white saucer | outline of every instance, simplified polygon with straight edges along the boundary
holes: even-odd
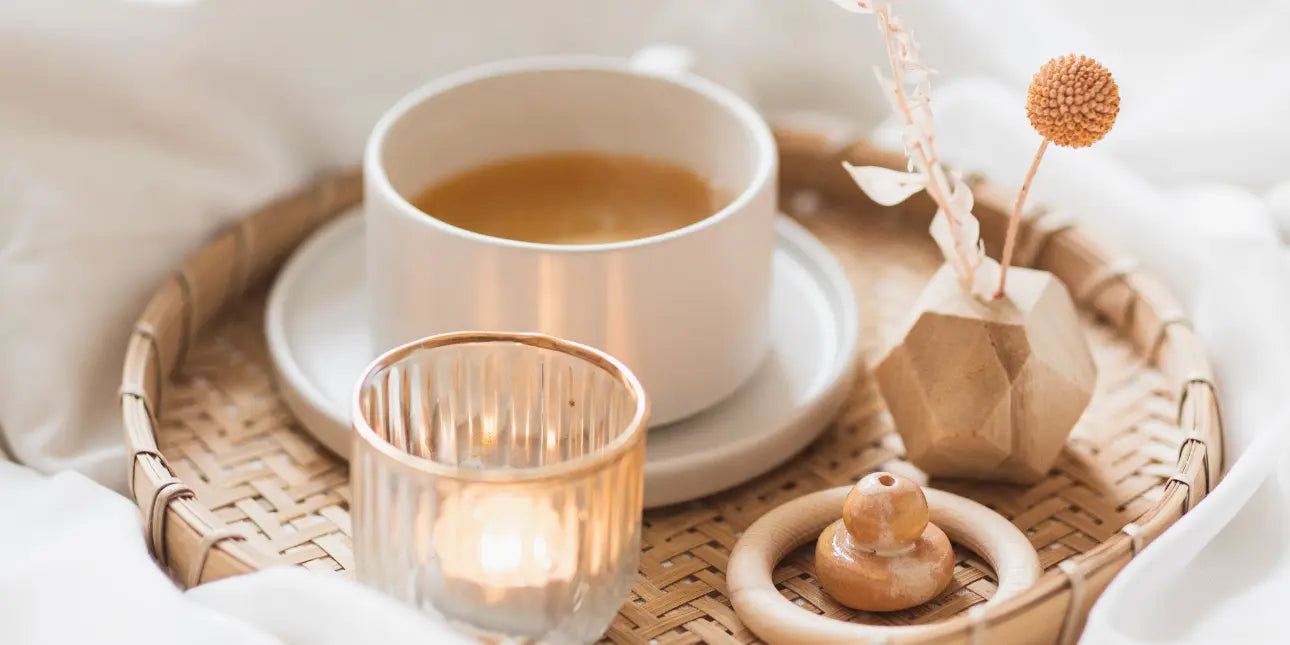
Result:
[[[742,389],[720,404],[688,419],[650,429],[647,444],[645,503],[649,508],[698,498],[744,482],[784,462],[806,446],[832,420],[850,389],[856,362],[859,321],[851,287],[841,267],[822,244],[797,223],[782,215],[777,219],[772,292],[772,348],[763,366]],[[279,374],[282,396],[305,429],[338,455],[347,456],[351,447],[350,398],[355,380],[374,356],[366,327],[362,221],[356,208],[314,233],[293,255],[277,278],[267,301],[266,330],[270,354]]]

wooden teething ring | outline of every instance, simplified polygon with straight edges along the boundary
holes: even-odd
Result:
[[[741,620],[760,637],[770,643],[797,643],[801,644],[874,642],[891,643],[920,638],[930,631],[944,629],[944,624],[889,626],[858,624],[827,618],[802,609],[781,595],[772,581],[772,571],[781,560],[798,547],[814,540],[827,525],[840,518],[844,500],[852,486],[843,486],[806,495],[768,512],[747,529],[732,550],[727,573],[728,593]],[[999,582],[995,594],[977,611],[983,611],[1031,587],[1042,572],[1038,557],[1025,535],[1007,520],[981,504],[947,492],[924,488],[932,522],[945,531],[952,541],[967,547],[985,558],[995,571]],[[967,615],[952,620],[972,622]]]

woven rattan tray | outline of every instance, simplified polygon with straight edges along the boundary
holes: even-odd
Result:
[[[293,420],[275,388],[262,331],[264,286],[285,256],[310,231],[360,199],[361,183],[356,173],[341,173],[267,206],[203,247],[156,293],[136,325],[125,362],[121,401],[131,458],[131,489],[141,508],[154,556],[185,587],[285,561],[330,574],[352,567],[347,466],[309,437]],[[1072,642],[1094,599],[1126,563],[1205,495],[1220,476],[1222,432],[1209,365],[1198,340],[1161,284],[1124,263],[1057,213],[1037,211],[1028,217],[1019,249],[1023,263],[1052,271],[1066,282],[1085,313],[1086,330],[1100,369],[1097,393],[1048,478],[1030,488],[939,480],[933,485],[979,500],[1009,518],[1029,536],[1047,572],[1031,591],[987,611],[969,611],[994,591],[990,569],[971,553],[961,553],[953,584],[940,598],[912,610],[879,616],[858,614],[833,603],[814,582],[809,549],[784,561],[774,576],[784,593],[805,609],[844,619],[891,624],[939,622],[940,627],[921,642],[954,643]],[[605,638],[620,643],[744,643],[756,640],[729,607],[723,570],[738,533],[766,511],[803,493],[845,484],[878,467],[918,476],[901,458],[902,449],[874,383],[863,374],[838,421],[801,455],[752,482],[702,500],[645,513],[640,576]],[[840,161],[897,165],[903,160],[862,143],[844,144],[810,133],[780,131],[782,206],[830,246],[851,276],[865,316],[861,342],[867,362],[875,361],[940,258],[925,230],[934,207],[923,198],[887,210],[871,204],[841,170]],[[988,249],[999,249],[1007,210],[1006,200],[976,181],[979,214]]]

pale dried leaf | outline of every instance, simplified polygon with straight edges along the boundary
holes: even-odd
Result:
[[[901,114],[902,110],[895,83],[885,75],[880,67],[875,65],[873,69],[880,89],[884,96],[887,100],[894,113]]]
[[[920,145],[924,143],[926,139],[926,133],[914,123],[910,123],[905,125],[902,131],[902,144],[904,151],[910,162],[911,169],[926,174],[928,169],[924,167],[921,155],[917,154]]]
[[[987,302],[995,299],[995,294],[1002,269],[999,263],[992,258],[983,256],[983,261],[977,268],[973,277],[971,288],[972,294],[979,299]]]
[[[959,243],[965,257],[969,261],[975,258],[978,253],[979,233],[979,221],[968,213],[966,214],[970,216],[964,217],[965,211],[952,211],[956,220],[959,225],[960,239]]]
[[[955,232],[945,211],[939,209],[928,230],[949,264],[953,266],[965,288],[969,285],[969,274],[974,268],[975,264],[967,260],[975,254],[970,248],[966,253],[961,241],[963,236],[956,237]]]
[[[979,221],[971,212],[974,206],[974,197],[972,191],[958,172],[950,172],[950,181],[952,188],[949,200],[950,204],[950,212],[960,226],[960,235],[959,246],[965,259],[969,265],[979,264],[985,256],[983,245],[980,239]]]
[[[911,31],[908,27],[903,16],[894,15],[889,18],[889,24],[892,30],[898,56],[904,61],[918,61],[919,46]]]
[[[943,210],[938,210],[929,229],[931,234],[947,261],[954,265],[961,277],[965,277],[980,264],[985,256],[980,246],[979,223],[974,217],[962,217],[961,213],[948,214]],[[954,218],[952,225],[950,219]]]
[[[917,62],[907,61],[903,63],[904,81],[913,84],[926,83],[931,72],[931,69]]]
[[[916,86],[910,94],[909,106],[912,125],[916,126],[925,138],[932,139],[934,127],[930,105],[930,101],[926,91],[927,84],[923,83]]]
[[[952,190],[950,201],[952,210],[958,213],[970,215],[974,205],[974,197],[970,187],[967,184],[960,173],[956,171],[951,171],[950,175]]]
[[[843,161],[843,166],[866,195],[876,203],[885,206],[891,206],[902,202],[912,195],[922,190],[926,185],[926,177],[920,173],[909,173],[876,166],[856,166]]]
[[[929,227],[930,233],[944,257],[949,261],[959,255],[954,237],[950,227],[948,218],[944,210],[938,210]],[[964,268],[961,262],[951,262],[961,277]]]
[[[917,44],[913,39],[910,33],[902,28],[893,30],[893,39],[895,46],[894,50],[900,63],[918,63],[918,48]]]

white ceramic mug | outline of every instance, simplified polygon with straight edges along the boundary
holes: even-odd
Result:
[[[537,331],[597,347],[619,358],[638,375],[649,395],[656,425],[678,420],[713,405],[737,390],[755,371],[768,349],[770,288],[778,157],[771,130],[751,106],[720,85],[685,73],[650,71],[625,59],[550,57],[500,62],[466,70],[435,81],[402,99],[380,119],[368,142],[364,160],[368,271],[372,328],[377,352],[434,334],[460,330]],[[555,245],[496,238],[455,227],[418,210],[408,200],[453,174],[506,158],[569,150],[589,150],[642,156],[674,162],[701,175],[734,198],[725,208],[694,224],[653,237],[592,245]]]

